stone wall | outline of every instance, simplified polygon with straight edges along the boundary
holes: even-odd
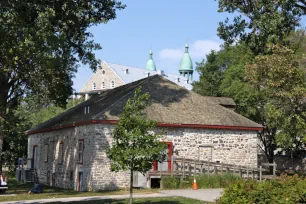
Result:
[[[129,174],[126,172],[115,173],[110,171],[110,162],[106,155],[105,150],[112,141],[111,134],[114,127],[113,125],[89,125],[55,131],[30,135],[28,138],[28,157],[32,159],[33,150],[33,146],[37,144],[37,169],[40,182],[47,185],[50,184],[53,186],[77,190],[78,180],[78,173],[83,171],[83,190],[109,190],[128,187],[129,181]],[[84,139],[84,147],[83,164],[78,164],[77,159],[78,156],[77,151],[79,139]],[[63,142],[64,155],[63,164],[59,164],[59,144]],[[45,152],[45,144],[48,144],[48,162],[44,162]],[[73,172],[72,181],[70,178],[71,171]],[[52,173],[55,177],[54,181],[52,178]],[[50,171],[50,177],[46,176]],[[48,182],[47,178],[51,179]]]
[[[108,64],[105,62],[104,61],[101,65],[92,76],[81,89],[80,92],[87,92],[92,91],[93,83],[96,83],[96,90],[99,90],[103,89],[102,84],[103,81],[105,85],[105,87],[104,89],[111,89],[111,82],[114,81],[115,88],[117,87],[125,84],[119,77],[115,72],[110,69]]]
[[[192,159],[199,158],[202,160],[208,160],[214,162],[218,161],[223,163],[241,165],[253,167],[257,167],[257,133],[254,131],[245,131],[223,130],[195,129],[179,128],[181,129],[173,128],[168,128],[164,130],[166,136],[165,136],[164,140],[171,142],[173,142],[174,150],[174,155],[178,156]]]
[[[78,173],[83,172],[84,179],[83,190],[103,190],[129,187],[129,173],[125,172],[121,172],[115,173],[110,171],[110,162],[106,155],[105,150],[112,142],[111,134],[115,126],[103,124],[93,124],[49,132],[30,135],[28,138],[28,157],[32,159],[33,150],[33,146],[37,144],[37,165],[39,180],[42,183],[65,188],[77,190],[78,178]],[[164,136],[163,141],[172,142],[174,147],[174,156],[184,156],[191,159],[197,158],[214,161],[218,161],[229,164],[246,165],[253,167],[257,167],[257,135],[255,131],[238,131],[218,130],[179,128],[164,128],[160,131]],[[84,139],[84,159],[83,164],[77,164],[77,150],[79,139]],[[59,144],[63,142],[63,163],[59,165]],[[48,144],[48,161],[44,162],[45,153],[44,149],[46,148],[45,144]]]

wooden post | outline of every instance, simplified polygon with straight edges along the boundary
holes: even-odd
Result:
[[[214,166],[214,174],[217,174],[217,168],[218,167]]]
[[[223,163],[221,163],[221,174],[223,174]]]
[[[254,179],[254,169],[252,169],[252,179]]]
[[[171,157],[171,177],[173,177],[173,167],[174,169],[173,163],[174,165],[173,158],[173,154]]]
[[[249,178],[249,166],[247,166],[247,178]]]
[[[196,176],[196,158],[194,161],[194,176]]]
[[[273,166],[273,176],[277,175],[276,174],[276,163],[274,161]]]
[[[185,157],[183,157],[183,166],[182,164],[183,168],[183,180],[185,177]]]
[[[260,175],[259,173],[260,179],[261,182],[262,180],[262,166],[260,164],[260,173],[259,171]]]
[[[240,166],[239,173],[240,177],[242,177],[242,166]]]

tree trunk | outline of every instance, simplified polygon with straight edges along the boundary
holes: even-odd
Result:
[[[130,178],[130,204],[132,204],[133,200],[133,194],[132,196],[133,192],[133,172],[131,169]]]

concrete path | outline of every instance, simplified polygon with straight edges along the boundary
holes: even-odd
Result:
[[[13,204],[34,204],[45,203],[60,202],[67,203],[65,202],[80,201],[89,201],[100,200],[119,199],[125,199],[129,198],[129,197],[128,193],[127,195],[117,195],[101,196],[81,197],[60,198],[45,199],[37,200],[28,200],[4,202],[0,202],[0,203]],[[135,194],[134,193],[133,198],[142,198],[169,197],[174,197],[171,195],[160,193],[155,193],[153,194]]]
[[[223,192],[223,189],[208,189],[190,190],[183,189],[181,190],[165,190],[160,192],[172,196],[178,196],[195,199],[209,202],[213,202],[217,199],[220,198]]]

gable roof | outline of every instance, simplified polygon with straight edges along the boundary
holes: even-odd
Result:
[[[139,68],[128,66],[111,63],[105,62],[119,77],[121,79],[126,83],[130,83],[147,77],[150,76],[157,75],[159,71],[155,71]],[[187,78],[184,77],[179,75],[167,73],[164,73],[163,76],[164,77],[173,82],[189,90],[193,89],[192,88],[192,85],[189,83],[187,83]],[[128,69],[128,72],[125,72],[126,69]]]
[[[174,126],[202,128],[249,130],[261,130],[262,126],[242,116],[235,112],[213,102],[208,97],[204,97],[186,89],[159,75],[155,75],[150,77],[112,89],[99,93],[101,94],[92,95],[90,99],[43,123],[32,129],[26,132],[29,134],[80,125],[96,123],[116,123],[128,99],[132,97],[136,88],[142,86],[143,92],[147,92],[151,95],[150,100],[151,104],[146,109],[147,118],[158,122],[159,126]],[[84,108],[90,107],[90,114],[84,114]]]

